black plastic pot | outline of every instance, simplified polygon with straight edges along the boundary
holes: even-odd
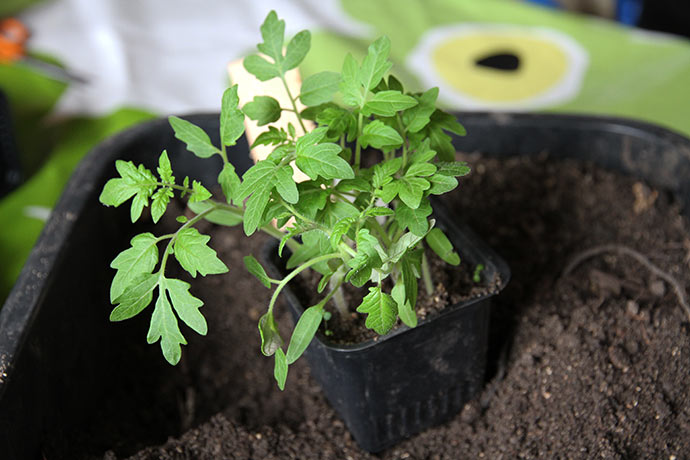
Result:
[[[159,348],[145,345],[146,319],[114,325],[107,320],[110,309],[108,287],[112,274],[108,264],[138,229],[130,227],[127,209],[106,209],[96,200],[105,181],[115,174],[114,161],[121,158],[153,165],[162,148],[167,149],[176,168],[189,156],[163,119],[135,127],[103,143],[87,156],[74,173],[0,313],[0,457],[8,460],[40,458],[48,440],[80,438],[80,450],[67,457],[73,459],[96,457],[115,445],[106,438],[126,429],[106,424],[108,416],[126,418],[135,410],[127,400],[111,400],[112,389],[124,386],[153,400],[170,397],[160,394],[159,382],[171,377],[170,367],[161,360]],[[541,115],[508,115],[462,114],[461,119],[470,134],[455,140],[458,149],[503,156],[536,154],[548,150],[553,158],[579,158],[643,178],[653,185],[671,192],[683,203],[686,214],[690,214],[690,140],[661,128],[642,123],[606,118]],[[133,445],[161,443],[175,430],[151,434],[137,425],[126,432]],[[207,115],[193,118],[213,136],[218,130],[217,115]],[[151,414],[150,426],[169,426],[175,422],[175,413]],[[249,165],[246,144],[237,147],[232,155],[240,169]],[[214,171],[190,169],[201,165],[195,161],[185,172],[196,179],[212,179]],[[106,434],[103,445],[95,445],[87,433],[95,431]]]
[[[436,202],[433,216],[452,242],[466,266],[484,265],[482,276],[486,283],[496,280],[494,291],[448,307],[439,315],[420,322],[415,328],[401,327],[384,336],[353,345],[335,344],[319,332],[306,351],[311,372],[361,448],[370,452],[379,452],[427,428],[444,422],[456,415],[467,401],[473,398],[481,389],[484,379],[491,298],[509,282],[510,271],[506,263],[465,226],[458,223]],[[280,279],[286,274],[277,255],[277,242],[270,241],[261,255],[270,275]],[[296,322],[304,311],[304,307],[288,284],[283,291]]]

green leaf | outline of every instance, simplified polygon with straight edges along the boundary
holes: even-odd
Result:
[[[429,124],[431,115],[434,113],[436,100],[438,96],[439,89],[435,87],[428,90],[421,95],[418,99],[419,103],[410,109],[406,110],[403,116],[403,122],[409,132],[414,133],[419,131]]]
[[[276,189],[282,198],[289,203],[294,204],[299,201],[299,195],[297,187],[293,177],[293,168],[289,165],[284,165],[276,169],[275,174],[275,185]]]
[[[281,116],[281,108],[278,101],[272,97],[268,96],[255,96],[252,102],[247,103],[243,108],[244,113],[251,119],[257,121],[258,125],[260,126],[277,121]]]
[[[412,176],[423,177],[429,176],[435,173],[437,169],[433,164],[427,163],[421,163],[412,163],[406,171],[405,176],[414,177]]]
[[[279,66],[266,60],[265,58],[257,55],[249,55],[243,61],[243,65],[246,70],[261,81],[267,81],[272,79],[281,75],[281,71]]]
[[[420,203],[419,207],[415,209],[409,207],[403,203],[399,203],[395,211],[396,219],[402,229],[409,228],[410,231],[416,235],[421,236],[425,235],[429,227],[427,217],[432,214],[432,209],[428,201],[426,200]]]
[[[262,220],[263,214],[265,209],[268,204],[270,197],[270,190],[262,189],[252,194],[252,196],[247,201],[245,205],[245,211],[243,223],[243,228],[246,235],[249,236],[255,232]]]
[[[261,351],[266,356],[270,356],[275,353],[283,346],[284,342],[280,335],[274,318],[272,313],[268,312],[262,316],[259,320],[258,326],[261,338]]]
[[[264,191],[268,192],[273,186],[275,182],[275,177],[277,173],[277,165],[270,161],[264,160],[258,162],[253,166],[247,170],[243,176],[236,200],[242,200],[248,196],[258,191]]]
[[[141,215],[143,208],[148,205],[148,200],[154,192],[158,186],[157,180],[153,174],[141,164],[138,168],[130,161],[116,160],[116,168],[121,177],[110,179],[106,184],[99,198],[104,205],[117,207],[132,197],[134,197],[131,207],[130,214],[132,222],[136,222]]]
[[[244,115],[242,111],[238,109],[239,98],[237,93],[238,87],[235,85],[226,89],[222,97],[221,113],[220,118],[220,135],[222,144],[228,146],[235,145],[237,140],[244,132]]]
[[[158,297],[151,319],[149,330],[147,336],[147,342],[151,345],[160,339],[162,352],[165,358],[170,364],[174,365],[178,363],[181,357],[181,344],[187,344],[179,329],[177,319],[172,310],[166,295],[162,292]]]
[[[198,181],[194,180],[192,184],[192,191],[189,200],[192,203],[204,201],[208,199],[212,196],[210,192]]]
[[[333,228],[329,240],[332,249],[336,250],[340,244],[342,236],[346,234],[350,228],[352,224],[356,221],[356,217],[345,217],[337,222]]]
[[[340,181],[336,186],[336,190],[341,191],[349,191],[372,192],[372,183],[361,177],[356,177],[354,178]]]
[[[296,34],[288,44],[286,50],[285,58],[282,65],[283,72],[290,70],[298,66],[303,60],[310,48],[311,44],[311,33],[307,30],[303,30]]]
[[[466,136],[466,131],[463,125],[458,122],[455,116],[445,112],[437,108],[432,115],[431,120],[438,126],[445,130],[453,133],[460,136]]]
[[[163,150],[159,158],[159,165],[157,171],[162,182],[168,184],[174,184],[175,180],[170,162],[166,150]]]
[[[262,266],[254,256],[248,255],[243,258],[244,263],[248,271],[258,279],[265,287],[270,289],[271,285],[270,279]]]
[[[398,112],[413,107],[418,104],[417,100],[410,96],[405,95],[397,91],[388,90],[375,93],[373,98],[366,102],[361,112],[366,116],[369,116],[373,114],[386,117],[393,117]]]
[[[210,238],[209,236],[200,234],[196,228],[189,227],[178,231],[176,240],[174,244],[174,255],[182,267],[194,277],[196,277],[197,271],[203,276],[210,274],[218,274],[227,272],[228,268],[217,256],[215,251],[206,245]]]
[[[364,59],[358,74],[360,83],[365,89],[365,91],[369,91],[376,87],[386,73],[390,70],[392,63],[387,60],[390,50],[390,41],[387,36],[382,36],[369,46],[367,55]]]
[[[399,133],[393,128],[384,124],[384,123],[379,120],[375,120],[363,127],[363,134],[359,138],[361,146],[366,147],[371,146],[378,149],[385,149],[398,148],[402,145],[403,140]]]
[[[117,270],[112,282],[110,292],[110,299],[113,303],[136,278],[143,274],[150,274],[153,270],[158,262],[157,238],[151,233],[145,233],[134,236],[130,243],[132,247],[122,252],[111,262],[110,267]]]
[[[140,273],[127,284],[121,295],[117,296],[113,303],[118,305],[112,311],[110,315],[110,321],[120,321],[131,318],[139,313],[151,303],[153,295],[153,290],[157,287],[159,276],[148,273]]]
[[[314,106],[332,101],[333,96],[338,89],[341,81],[340,73],[324,71],[309,76],[304,81],[301,88],[300,99],[305,106]]]
[[[394,214],[394,210],[391,209],[387,207],[374,207],[366,211],[365,216],[370,217],[385,216],[389,216]]]
[[[470,173],[471,170],[469,166],[466,162],[454,161],[450,162],[437,162],[438,174],[449,176],[464,176]]]
[[[314,337],[322,320],[324,311],[322,305],[315,305],[306,309],[300,317],[294,329],[287,351],[287,363],[292,364],[302,355]]]
[[[165,285],[174,309],[181,320],[188,326],[200,335],[206,335],[208,330],[206,320],[199,310],[203,305],[203,301],[195,297],[189,292],[190,286],[188,283],[175,279],[165,279]]]
[[[312,180],[316,180],[319,176],[325,179],[349,179],[354,178],[354,173],[349,163],[337,154],[342,150],[339,145],[332,143],[324,143],[322,144],[310,145],[297,150],[296,164],[300,170],[309,176]]]
[[[415,275],[408,252],[408,257],[403,258],[400,263],[402,280],[405,287],[405,295],[411,307],[416,305],[418,287],[417,278]]]
[[[440,228],[433,228],[426,236],[426,241],[430,248],[444,261],[452,265],[460,265],[460,258],[454,250],[453,245]]]
[[[398,315],[404,324],[411,328],[416,327],[418,320],[415,312],[406,298],[405,287],[402,282],[396,283],[391,292],[391,297],[395,300],[398,310]]]
[[[243,221],[242,216],[236,213],[226,209],[219,208],[212,211],[204,217],[205,220],[219,225],[230,226],[235,226]],[[204,201],[202,202],[192,203],[188,203],[188,208],[198,215],[199,214],[215,206],[212,202]]]
[[[393,263],[397,263],[404,255],[408,250],[414,248],[417,244],[424,237],[422,236],[416,235],[412,232],[408,232],[402,236],[390,246],[388,253],[389,261]]]
[[[425,179],[418,177],[412,177],[404,176],[401,178],[384,185],[380,195],[384,202],[390,202],[396,193],[405,205],[410,208],[415,209],[419,207],[425,190],[430,189],[430,183]]]
[[[277,383],[280,390],[283,391],[284,389],[288,372],[288,365],[285,353],[283,352],[281,348],[278,348],[274,355],[274,377]]]
[[[162,187],[154,194],[152,198],[151,209],[151,216],[154,223],[157,223],[162,216],[165,212],[169,203],[170,199],[174,196],[172,189],[168,187]]]
[[[187,121],[175,116],[170,116],[168,120],[175,133],[175,137],[187,145],[187,149],[195,154],[198,158],[208,158],[216,154],[221,154],[220,150],[212,144],[208,134],[199,127]]]
[[[343,102],[350,107],[361,107],[364,102],[364,98],[358,76],[359,72],[359,67],[356,61],[352,55],[348,53],[345,57],[341,73],[342,80],[339,87],[343,97]]]
[[[396,321],[398,312],[396,303],[390,295],[382,292],[380,287],[369,287],[369,294],[365,296],[361,303],[357,308],[357,312],[368,314],[364,325],[368,328],[373,329],[378,335],[383,335],[389,332],[392,328]]]
[[[458,182],[456,178],[451,176],[445,175],[439,173],[432,176],[428,179],[431,183],[431,187],[429,190],[429,194],[440,195],[446,193],[454,189],[458,186]]]
[[[287,133],[283,129],[279,129],[274,126],[269,126],[268,131],[261,132],[252,145],[251,148],[253,148],[259,145],[278,145],[283,143],[287,141]]]
[[[282,50],[284,41],[285,23],[283,20],[278,19],[276,12],[272,10],[268,14],[260,28],[261,34],[264,42],[256,46],[261,52],[274,59],[276,64],[280,64],[283,60]]]
[[[356,256],[346,262],[351,269],[346,275],[345,280],[357,287],[363,286],[370,278],[373,269],[382,266],[381,255],[385,256],[385,253],[380,246],[379,242],[375,237],[371,235],[368,229],[360,229],[356,236],[357,251]]]
[[[225,163],[221,171],[218,176],[218,183],[220,184],[227,202],[229,203],[238,196],[240,185],[240,180],[235,170],[234,166],[230,163]]]
[[[353,113],[348,110],[338,107],[327,107],[317,115],[316,120],[319,124],[328,126],[327,136],[332,139],[335,138],[339,138],[345,134],[350,138],[356,134],[357,124],[357,120]]]

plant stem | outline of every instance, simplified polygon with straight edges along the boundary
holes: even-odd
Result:
[[[359,141],[362,134],[363,116],[361,110],[358,116],[357,137],[355,149],[355,153],[354,168],[355,172],[358,172],[360,167],[361,145]]]
[[[425,289],[428,295],[432,295],[434,290],[430,269],[426,255],[426,253],[423,253],[422,256],[421,266],[423,283],[424,283]]]
[[[337,274],[332,277],[329,281],[329,286],[332,290],[329,295],[333,296],[333,299],[335,306],[342,318],[346,319],[349,312],[348,306],[345,300],[341,285],[343,282],[343,278],[342,274],[338,272]]]
[[[304,124],[301,116],[296,105],[295,99],[293,98],[284,75],[281,75],[280,77],[289,98],[291,102],[294,112],[301,127],[304,133],[306,134],[307,130]]]

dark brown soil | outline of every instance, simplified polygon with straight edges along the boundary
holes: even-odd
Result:
[[[662,191],[653,199],[653,192],[631,180],[582,164],[551,161],[547,158],[500,160],[471,157],[474,172],[447,201],[511,265],[513,278],[492,313],[489,373],[484,391],[449,423],[426,431],[375,457],[360,451],[311,379],[304,361],[291,366],[285,393],[277,390],[272,377],[272,360],[261,357],[256,322],[268,302],[270,292],[243,271],[241,258],[250,252],[257,254],[263,238],[242,239],[240,230],[229,231],[227,239],[213,243],[231,268],[230,274],[201,281],[193,290],[204,298],[211,331],[207,338],[190,337],[177,378],[183,397],[179,407],[184,435],[136,454],[131,459],[319,459],[596,458],[688,458],[690,450],[690,326],[671,287],[629,256],[608,253],[585,260],[566,277],[560,275],[573,256],[595,245],[615,243],[633,248],[685,285],[690,281],[688,225],[672,197]],[[106,459],[120,458],[121,452],[106,452]]]

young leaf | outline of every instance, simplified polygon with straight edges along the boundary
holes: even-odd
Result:
[[[227,272],[228,268],[217,256],[215,251],[206,245],[210,238],[209,236],[200,234],[197,229],[190,227],[180,230],[177,234],[177,238],[174,244],[174,255],[182,267],[194,277],[196,277],[197,271],[203,276],[210,274],[218,274]]]
[[[253,148],[259,145],[278,145],[283,143],[287,141],[287,133],[283,129],[279,129],[274,126],[269,126],[268,131],[261,132],[252,145],[251,148]]]
[[[285,353],[283,352],[281,348],[278,348],[274,355],[274,377],[277,383],[280,390],[283,391],[284,389],[288,372],[288,364]]]
[[[399,179],[384,185],[380,197],[386,202],[390,202],[395,195],[397,194],[405,205],[412,209],[419,208],[425,190],[430,189],[430,183],[425,179],[418,177],[410,177],[406,175]]]
[[[174,309],[181,320],[188,326],[200,335],[206,335],[208,329],[206,321],[199,309],[203,305],[203,301],[193,296],[189,291],[190,286],[188,283],[175,279],[165,279],[165,287],[167,290]]]
[[[258,326],[261,338],[261,351],[266,356],[270,356],[283,346],[284,342],[280,335],[274,318],[272,313],[268,312],[262,316],[259,320]]]
[[[341,78],[339,73],[327,71],[323,71],[309,76],[304,81],[301,88],[300,99],[305,106],[315,106],[321,104],[326,103],[331,101],[340,84]]]
[[[248,255],[243,258],[244,263],[248,271],[258,279],[265,287],[270,289],[271,285],[271,282],[264,269],[260,263],[252,255]]]
[[[204,201],[208,199],[212,196],[210,192],[198,181],[194,180],[192,184],[192,191],[189,200],[190,203],[200,202]]]
[[[278,19],[277,13],[272,10],[269,13],[260,28],[261,34],[264,42],[256,46],[261,52],[274,59],[276,64],[280,64],[283,60],[282,50],[284,41],[285,23],[283,20]]]
[[[349,163],[337,154],[342,150],[337,144],[329,143],[310,145],[297,150],[296,166],[315,181],[319,176],[325,179],[349,179],[354,178],[354,173]]]
[[[440,195],[446,193],[454,189],[458,186],[458,180],[454,177],[438,173],[430,177],[429,180],[431,183],[431,187],[429,190],[429,194]]]
[[[359,67],[355,59],[351,54],[347,54],[344,61],[341,73],[341,77],[342,79],[339,87],[343,97],[343,102],[350,107],[361,107],[364,102],[364,97],[358,75],[359,71]]]
[[[416,235],[421,236],[425,235],[429,227],[427,217],[432,214],[432,209],[428,201],[424,200],[420,204],[418,208],[414,209],[409,207],[403,203],[399,203],[399,204],[395,211],[396,219],[402,229],[409,228],[410,231]]]
[[[110,292],[110,299],[113,303],[136,278],[143,274],[150,274],[153,270],[158,262],[157,238],[151,233],[145,233],[134,236],[130,243],[132,247],[122,252],[111,262],[110,267],[117,270],[112,282]]]
[[[243,65],[246,70],[261,81],[267,81],[272,79],[281,75],[281,71],[279,66],[266,60],[265,58],[257,55],[250,55],[243,60]]]
[[[163,150],[159,158],[159,166],[156,168],[162,183],[169,184],[174,184],[175,180],[170,162],[166,150]]]
[[[302,61],[310,49],[311,41],[311,33],[307,30],[303,30],[296,34],[288,44],[286,50],[285,58],[282,65],[283,73],[298,66]]]
[[[449,176],[464,176],[470,173],[471,169],[466,162],[454,161],[450,162],[437,162],[438,174]]]
[[[240,185],[240,180],[235,170],[234,166],[230,163],[225,163],[221,171],[218,176],[218,182],[221,186],[222,190],[228,204],[229,203],[238,196]]]
[[[332,249],[336,250],[341,240],[342,236],[346,234],[353,223],[355,222],[356,218],[352,217],[346,217],[339,220],[335,225],[332,230],[329,240]]]
[[[419,131],[429,124],[431,115],[435,112],[435,103],[439,93],[439,89],[435,87],[428,90],[418,97],[419,104],[405,111],[403,115],[403,122],[410,133],[415,133]]]
[[[151,209],[151,216],[154,223],[157,223],[162,216],[165,212],[169,203],[170,199],[174,196],[172,189],[168,187],[162,187],[154,194],[152,198]]]
[[[416,327],[418,320],[415,312],[406,298],[405,291],[405,285],[401,282],[397,282],[391,291],[391,296],[396,302],[398,309],[398,315],[404,324],[411,328]]]
[[[369,217],[386,216],[394,215],[394,210],[391,209],[387,207],[374,207],[365,212],[365,216]]]
[[[110,179],[106,184],[99,198],[104,205],[117,207],[129,199],[134,196],[131,206],[130,214],[132,222],[136,222],[141,215],[144,206],[148,206],[148,200],[157,188],[158,183],[154,175],[141,164],[138,168],[130,161],[116,160],[116,168],[121,177]]]
[[[408,256],[402,259],[400,263],[402,280],[405,288],[405,296],[411,308],[416,305],[418,289],[417,279],[414,272],[411,260],[408,252]]]
[[[392,63],[387,60],[390,50],[390,41],[387,36],[382,36],[369,46],[367,55],[364,59],[358,74],[360,83],[364,87],[365,91],[369,91],[375,88],[379,83],[385,74],[390,70]]]
[[[269,96],[255,96],[252,102],[247,103],[243,108],[244,113],[251,119],[257,121],[258,125],[260,126],[277,121],[281,115],[281,108],[277,100]]]
[[[375,120],[363,127],[363,133],[359,140],[361,145],[365,148],[369,146],[379,149],[399,148],[402,144],[403,140],[399,133],[393,128],[384,124],[384,123],[379,120]]]
[[[156,342],[160,339],[162,352],[165,358],[170,364],[174,365],[179,362],[181,355],[181,344],[187,344],[178,327],[177,319],[172,311],[171,305],[162,289],[161,293],[158,297],[151,319],[149,330],[147,336],[147,341],[150,345]]]
[[[390,295],[382,292],[380,287],[369,287],[369,294],[365,296],[361,303],[357,308],[357,312],[368,314],[365,323],[366,328],[373,329],[378,335],[383,335],[389,332],[395,323],[398,313],[396,303]]]
[[[110,315],[110,321],[120,321],[131,318],[139,313],[151,303],[154,290],[158,283],[158,276],[150,273],[141,273],[128,284],[121,295],[120,295],[112,302],[117,305],[112,311]]]
[[[246,235],[249,236],[254,233],[261,223],[263,215],[270,198],[270,190],[262,189],[252,194],[252,196],[247,201],[245,205],[245,211],[243,224],[243,228]]]
[[[361,112],[366,116],[373,114],[386,117],[393,117],[398,112],[413,107],[418,104],[417,100],[410,96],[405,95],[397,91],[388,90],[375,93],[373,98],[366,102]]]
[[[186,144],[189,151],[190,151],[200,158],[208,158],[215,154],[220,154],[220,150],[212,144],[208,134],[199,127],[187,121],[175,116],[170,116],[168,120],[175,133],[175,137]]]
[[[234,226],[242,222],[242,216],[227,209],[218,208],[212,211],[204,217],[205,220],[219,225],[230,226]],[[199,214],[215,206],[212,203],[207,201],[192,203],[188,203],[189,209],[195,213]]]
[[[458,265],[460,262],[460,258],[456,252],[455,252],[452,244],[440,228],[433,228],[426,236],[426,241],[430,248],[444,261],[452,265]]]
[[[312,340],[323,318],[323,306],[319,305],[315,305],[306,309],[299,319],[294,329],[287,351],[287,363],[292,364],[302,355]]]
[[[239,98],[237,92],[237,84],[227,89],[226,89],[222,97],[221,113],[220,118],[220,135],[222,144],[228,146],[235,145],[237,140],[244,133],[244,114],[238,108]]]
[[[282,198],[287,202],[293,204],[297,203],[299,199],[299,195],[297,187],[293,177],[293,168],[289,165],[284,165],[276,169],[275,174],[275,185],[276,189]]]

